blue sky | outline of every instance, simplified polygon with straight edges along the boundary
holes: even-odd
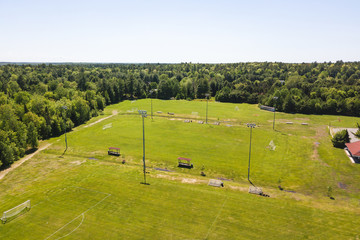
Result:
[[[149,0],[117,1],[113,0],[87,1],[66,0],[56,1],[36,1],[0,0],[0,61],[67,62],[95,62],[176,63],[180,62],[209,63],[246,62],[252,61],[317,62],[342,60],[347,61],[360,61],[360,1],[306,0],[299,1],[283,0],[272,1],[258,0],[239,1],[223,0],[214,1],[210,0],[175,0],[171,1]]]

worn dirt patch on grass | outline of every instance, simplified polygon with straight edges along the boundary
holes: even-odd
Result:
[[[229,189],[230,187],[231,189],[240,191],[247,192],[248,190],[248,188],[247,187],[235,186],[229,185]]]
[[[71,162],[72,164],[77,165],[81,165],[81,164],[86,162],[86,160],[80,161],[79,160]]]
[[[293,118],[296,120],[307,121],[311,120],[308,118]]]
[[[184,178],[180,181],[183,183],[189,183],[193,184],[197,183],[197,179],[188,178]]]
[[[110,118],[114,116],[118,113],[115,109],[113,112],[112,110],[112,115],[109,116],[98,120],[83,127],[85,128],[89,127],[105,120]]]
[[[344,189],[348,188],[347,187],[347,185],[343,183],[339,182],[337,183],[339,184],[337,184],[339,188]]]
[[[4,178],[7,174],[18,167],[25,162],[30,159],[36,154],[44,150],[50,146],[52,145],[52,143],[48,143],[43,146],[39,147],[39,149],[33,153],[28,155],[17,161],[12,164],[11,167],[8,168],[0,173],[0,179]]]
[[[314,142],[313,145],[313,152],[311,156],[311,159],[315,161],[318,161],[322,164],[321,165],[328,167],[329,167],[329,165],[321,160],[319,153],[318,155],[318,150],[319,144],[318,142]]]
[[[192,184],[196,184],[207,183],[207,180],[203,180],[192,178],[186,178],[178,176],[174,176],[163,174],[156,174],[155,177],[160,178],[166,179],[174,181],[181,181],[183,183]]]

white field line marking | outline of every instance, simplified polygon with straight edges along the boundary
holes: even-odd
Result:
[[[107,195],[109,195],[109,193],[107,193],[99,191],[94,190],[81,187],[73,186],[70,187],[82,189],[88,191],[99,193]],[[42,201],[41,201],[36,204],[30,207],[32,208],[46,201],[47,201],[49,200],[44,200]],[[66,188],[65,189],[66,191]]]
[[[205,238],[203,239],[207,239],[209,235],[211,232],[211,230],[217,219],[221,213],[227,200],[228,200],[228,196],[227,196],[222,205],[222,206],[219,211],[213,222],[209,228],[209,229]]]
[[[83,215],[95,207],[103,201],[110,196],[112,195],[110,194],[107,195],[107,196],[102,199],[94,205],[90,207],[82,213],[77,216],[69,222],[67,223],[56,231],[46,238],[43,240],[47,240],[48,239],[61,230],[71,223],[82,215]],[[73,232],[72,230],[71,234]]]
[[[107,195],[111,195],[111,194],[99,191],[85,188],[76,186],[72,186],[72,187],[82,189],[88,191],[99,193]]]
[[[86,215],[82,214],[82,219],[79,225],[69,233],[63,236],[56,239],[57,240],[68,236],[78,229],[82,224],[84,220],[85,216]]]
[[[30,207],[32,208],[44,202],[45,201],[41,201],[36,204]]]

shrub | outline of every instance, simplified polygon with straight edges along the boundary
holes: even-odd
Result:
[[[358,122],[357,125],[358,129],[357,132],[353,133],[356,137],[360,138],[360,125]]]
[[[336,133],[332,139],[333,146],[339,148],[345,148],[345,143],[348,143],[350,140],[349,135],[347,130],[346,129]]]

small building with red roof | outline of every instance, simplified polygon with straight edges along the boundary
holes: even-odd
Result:
[[[344,144],[346,145],[346,149],[350,154],[352,158],[356,161],[360,161],[360,141],[356,141],[358,142],[348,143]]]

